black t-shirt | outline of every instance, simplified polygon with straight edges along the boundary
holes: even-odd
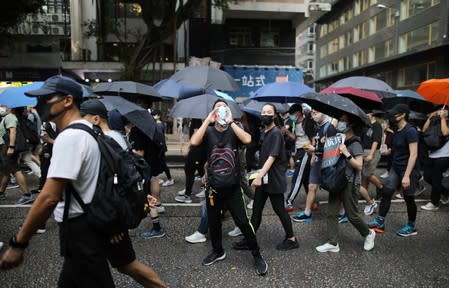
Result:
[[[379,150],[382,142],[383,133],[382,128],[382,126],[377,121],[371,125],[373,126],[368,128],[364,131],[363,138],[363,148],[366,149],[371,149],[372,144],[373,142],[377,142],[378,143],[377,150]]]
[[[261,169],[270,155],[276,158],[269,171],[268,172],[268,183],[264,182],[262,187],[267,193],[274,194],[282,194],[286,191],[287,185],[286,176],[287,162],[285,150],[285,146],[284,139],[280,130],[277,126],[268,131],[263,134],[263,139],[261,148],[260,152],[259,165]]]
[[[408,160],[410,155],[409,146],[410,143],[418,143],[418,133],[415,127],[407,123],[404,128],[395,132],[393,136],[392,145],[392,166],[401,170],[405,170],[407,166]]]
[[[326,137],[331,137],[336,135],[337,131],[335,127],[329,121],[321,125],[318,129],[316,133],[315,140],[316,140],[315,149],[315,155],[321,157],[323,153],[324,149],[325,136]]]
[[[159,147],[148,137],[139,129],[137,127],[133,127],[130,132],[128,138],[131,145],[132,149],[137,150],[144,150],[144,159],[147,161],[151,168],[151,173],[153,177],[159,175],[162,171],[161,159],[161,155],[162,149]]]

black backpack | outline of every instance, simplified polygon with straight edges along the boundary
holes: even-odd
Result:
[[[18,127],[23,135],[27,143],[31,147],[38,145],[40,142],[40,136],[38,132],[38,128],[36,123],[30,120],[27,116],[21,115],[17,117],[18,119]]]
[[[330,193],[338,193],[344,189],[348,183],[348,179],[346,175],[346,168],[348,164],[348,161],[342,153],[335,164],[331,166],[327,167],[321,169],[321,188],[325,189]],[[360,138],[355,136],[350,139],[346,141],[345,140],[345,144],[348,148],[352,143],[357,142],[361,143]]]
[[[123,150],[117,142],[112,138],[105,135],[97,128],[92,129],[85,125],[80,123],[70,125],[65,129],[79,129],[87,132],[97,141],[101,155],[100,167],[96,189],[91,203],[86,205],[71,184],[67,185],[65,197],[66,204],[64,212],[64,222],[68,215],[68,208],[70,204],[71,193],[87,214],[88,223],[98,231],[104,234],[109,235],[117,234],[126,230],[136,228],[147,213],[147,201],[146,197],[148,193],[149,181],[151,174],[150,168],[144,159],[127,150]]]
[[[423,142],[427,148],[427,149],[432,151],[437,150],[444,146],[447,141],[447,138],[442,134],[441,127],[441,120],[439,116],[436,116],[431,118],[429,127],[426,131],[422,133],[422,138]]]

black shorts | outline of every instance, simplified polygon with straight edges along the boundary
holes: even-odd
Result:
[[[7,156],[6,151],[7,153],[7,146],[5,145],[4,144],[1,150],[1,160],[2,162],[1,169],[4,174],[4,175],[13,174],[20,170],[19,165],[19,154],[15,153],[11,156]]]
[[[135,252],[133,248],[131,240],[127,230],[124,234],[122,241],[116,244],[109,243],[107,247],[107,257],[112,267],[117,268],[125,266],[133,262],[136,258]]]

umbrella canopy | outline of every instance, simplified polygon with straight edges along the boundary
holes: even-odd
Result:
[[[440,104],[449,105],[449,77],[444,79],[432,79],[422,82],[416,91],[421,95],[428,101],[435,104]]]
[[[337,94],[326,94],[312,93],[308,93],[301,96],[303,101],[308,104],[313,108],[323,113],[338,119],[344,114],[347,114],[351,119],[360,121],[369,126],[371,125],[367,115],[363,110],[352,101],[345,97],[341,96]]]
[[[243,103],[239,104],[240,108],[245,112],[260,118],[262,107],[268,102],[261,102],[253,100],[248,100]],[[284,103],[285,104],[277,103],[271,103],[275,106],[278,113],[284,113],[288,111],[290,107],[288,104]]]
[[[232,98],[229,94],[216,90],[212,90],[213,93],[209,93],[207,90],[206,92],[210,94],[214,94],[222,98],[228,102],[235,102],[234,98]]]
[[[162,100],[162,98],[158,91],[154,88],[152,86],[132,81],[117,81],[113,82],[107,83],[102,83],[98,85],[98,86],[94,88],[94,92],[99,95],[113,95],[125,97],[129,97],[144,96],[150,98],[149,100],[154,101],[158,101]]]
[[[209,94],[203,94],[182,100],[175,104],[172,109],[171,115],[175,117],[189,118],[198,119],[205,119],[209,114],[212,110],[215,101],[222,98],[218,96]],[[231,111],[233,118],[237,119],[241,117],[242,113],[238,105],[234,102],[226,101]]]
[[[169,79],[179,82],[190,84],[197,87],[206,89],[210,88],[214,89],[218,89],[224,91],[236,91],[240,89],[239,85],[236,82],[231,75],[224,71],[208,66],[195,66],[191,67],[188,67],[175,73]]]
[[[427,101],[420,95],[416,92],[411,90],[395,90],[396,96],[394,97],[386,98],[382,101],[384,102],[383,109],[388,110],[397,104],[402,103],[407,104],[411,110],[418,112],[425,113],[429,113],[435,110],[435,106],[431,103]]]
[[[344,88],[349,87],[356,88],[367,91],[371,91],[377,94],[381,99],[395,96],[393,89],[389,85],[383,81],[375,78],[362,76],[354,76],[342,79],[329,86],[329,88]]]
[[[99,99],[105,106],[108,111],[110,111],[115,109],[124,117],[130,122],[132,123],[139,129],[147,136],[156,143],[160,143],[163,136],[157,131],[156,127],[156,123],[154,119],[147,110],[119,96],[104,96],[103,98]]]
[[[187,84],[178,82],[174,80],[170,79],[164,79],[156,83],[153,87],[163,96],[172,99],[183,99],[202,94],[204,93],[204,89]]]
[[[287,103],[291,103],[300,101],[300,95],[314,91],[313,89],[303,84],[295,82],[275,82],[266,85],[262,87],[255,91],[254,95],[250,96],[250,99],[267,102]]]
[[[324,94],[337,94],[348,98],[351,100],[363,109],[367,109],[380,108],[383,102],[377,94],[371,91],[367,91],[352,87],[329,87],[324,89],[319,93]]]

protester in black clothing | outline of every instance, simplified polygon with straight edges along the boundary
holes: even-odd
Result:
[[[262,212],[267,199],[270,198],[273,209],[281,221],[286,235],[283,241],[275,247],[279,250],[288,250],[298,248],[299,245],[293,233],[291,220],[288,214],[284,209],[284,193],[287,187],[286,176],[285,174],[287,166],[287,162],[285,150],[286,149],[283,136],[279,128],[275,126],[274,119],[276,116],[276,107],[271,104],[267,104],[262,107],[261,117],[261,121],[264,126],[263,140],[261,149],[259,162],[260,170],[256,179],[252,182],[252,186],[257,187],[255,196],[251,221],[256,231],[259,227],[262,219]]]
[[[256,271],[259,275],[263,275],[267,273],[268,266],[262,257],[260,253],[256,238],[255,232],[247,217],[245,206],[240,188],[240,181],[236,176],[231,186],[224,188],[216,188],[212,182],[212,175],[208,175],[208,181],[211,187],[208,192],[207,199],[207,206],[209,230],[210,237],[213,249],[212,253],[203,260],[203,265],[210,265],[227,257],[222,245],[222,236],[221,217],[224,204],[230,212],[234,220],[235,224],[239,227],[246,239],[255,261]],[[226,102],[220,99],[215,102],[213,109],[195,134],[190,139],[192,146],[197,146],[204,142],[207,148],[209,160],[212,150],[219,145],[231,145],[234,156],[233,163],[238,163],[238,147],[242,144],[247,144],[251,142],[251,136],[233,121],[232,114]],[[224,111],[225,116],[218,118],[217,112]],[[208,126],[213,123],[216,124],[212,127]]]
[[[169,186],[174,184],[174,180],[171,175],[169,167],[167,166],[165,154],[168,151],[166,141],[164,124],[161,120],[161,111],[156,109],[155,109],[153,110],[152,110],[151,114],[154,118],[156,122],[156,127],[159,132],[162,136],[162,141],[163,141],[162,145],[161,158],[161,164],[163,172],[167,175],[167,180],[160,184],[164,187]]]

